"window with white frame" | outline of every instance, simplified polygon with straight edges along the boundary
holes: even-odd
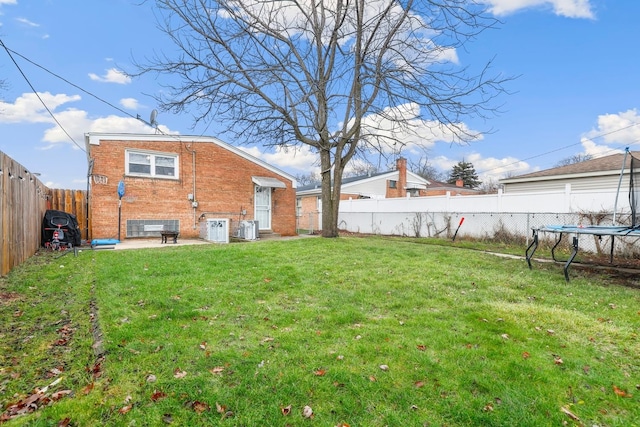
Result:
[[[158,178],[178,179],[178,155],[163,153],[148,152],[131,150],[126,150],[126,174],[130,175],[151,177]]]

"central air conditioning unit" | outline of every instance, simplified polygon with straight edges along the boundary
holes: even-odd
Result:
[[[247,240],[255,240],[259,239],[259,224],[257,220],[243,220],[239,222],[239,223],[236,237]]]
[[[216,219],[208,219],[204,222],[201,222],[200,237],[206,240],[218,243],[229,243],[229,219],[223,218]]]

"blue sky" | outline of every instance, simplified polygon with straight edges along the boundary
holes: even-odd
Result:
[[[453,146],[446,142],[434,142],[427,154],[432,165],[446,172],[460,160],[472,162],[481,179],[487,181],[553,167],[562,159],[579,154],[599,156],[630,148],[640,151],[640,61],[637,51],[640,28],[636,21],[640,13],[640,0],[486,0],[487,4],[502,23],[499,29],[485,32],[463,52],[458,52],[461,65],[478,65],[494,57],[494,70],[518,78],[505,87],[512,93],[501,98],[502,114],[487,122],[465,122],[470,129],[494,129],[479,141],[463,146]],[[156,22],[149,4],[134,0],[0,0],[0,39],[13,53],[0,49],[0,80],[5,80],[7,87],[0,90],[0,150],[40,176],[41,181],[53,188],[86,188],[87,163],[84,148],[84,134],[88,132],[154,132],[136,116],[148,121],[156,105],[150,95],[162,89],[152,76],[129,80],[119,70],[132,70],[132,62],[169,46],[166,36],[156,29]],[[304,151],[297,154],[270,152],[257,145],[243,147],[254,155],[294,175],[307,173],[314,168],[314,154]],[[182,134],[219,136],[214,128],[194,127],[189,114],[161,113],[156,118],[163,131]],[[416,154],[408,149],[404,155],[410,157]],[[42,103],[54,114],[55,121]]]

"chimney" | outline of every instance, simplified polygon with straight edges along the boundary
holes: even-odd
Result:
[[[457,179],[455,183],[456,187],[462,187],[460,188],[464,187],[464,181],[461,179]]]
[[[397,159],[398,180],[397,187],[398,197],[406,197],[407,177],[407,160],[402,157]]]

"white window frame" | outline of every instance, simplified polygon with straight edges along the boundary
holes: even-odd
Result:
[[[129,176],[143,177],[163,179],[179,180],[179,154],[130,149],[126,149],[125,152],[125,174]],[[139,172],[130,172],[130,155],[135,154],[147,156],[149,161],[150,171],[149,173]],[[160,157],[172,158],[174,161],[174,166],[173,164],[174,171],[173,175],[168,175],[156,174],[156,159]]]

